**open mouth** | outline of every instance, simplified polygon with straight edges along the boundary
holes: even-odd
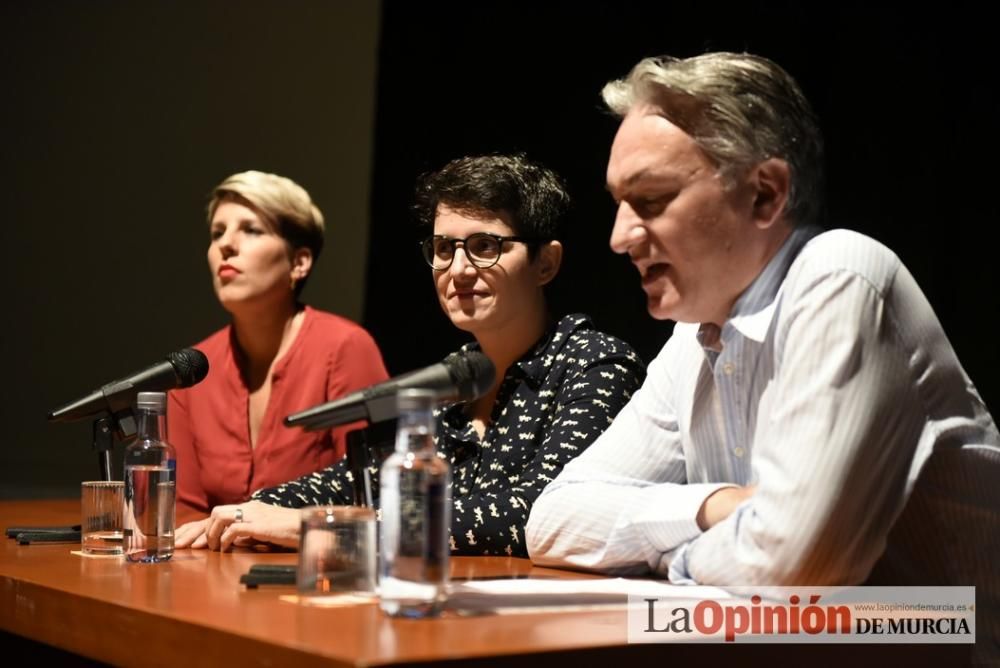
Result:
[[[648,267],[642,276],[642,282],[643,286],[653,283],[663,277],[668,270],[670,265],[666,263],[658,263]]]

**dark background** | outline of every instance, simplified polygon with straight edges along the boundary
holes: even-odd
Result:
[[[185,2],[105,0],[65,1],[0,2],[0,163],[3,203],[0,224],[0,285],[4,285],[0,419],[0,498],[78,494],[78,481],[98,476],[97,458],[91,451],[91,423],[49,424],[44,419],[50,409],[206,337],[228,319],[214,297],[205,257],[208,241],[205,208],[211,188],[232,173],[254,168],[290,176],[307,188],[326,216],[328,241],[306,294],[312,304],[356,318],[361,318],[367,245],[379,7],[367,0],[270,2],[266,0]]]
[[[308,188],[331,222],[330,245],[306,294],[307,301],[363,321],[380,345],[392,374],[435,362],[466,339],[441,314],[415,245],[420,236],[409,210],[415,176],[463,154],[522,151],[563,174],[576,201],[565,240],[567,262],[550,292],[554,312],[590,312],[599,327],[631,342],[648,361],[670,333],[670,325],[649,319],[634,268],[607,248],[614,208],[604,189],[604,167],[616,123],[600,109],[599,88],[649,54],[693,55],[708,50],[750,51],[775,59],[797,78],[816,108],[827,140],[828,226],[861,230],[895,249],[922,285],[974,383],[992,408],[1000,405],[995,338],[1000,302],[992,229],[997,222],[997,99],[992,24],[981,10],[952,3],[935,13],[848,3],[804,7],[792,2],[382,3],[351,2],[194,3],[54,2],[6,5],[0,10],[0,82],[3,86],[4,284],[8,289],[2,352],[9,365],[2,404],[6,438],[0,452],[0,497],[62,493],[96,472],[87,425],[48,425],[42,416],[55,405],[203,337],[225,321],[205,274],[203,208],[210,186],[237,169],[260,168],[290,175]]]
[[[615,208],[604,188],[604,169],[617,122],[602,111],[598,92],[609,79],[623,77],[641,57],[664,54],[687,56],[711,50],[750,51],[774,59],[797,78],[818,111],[827,142],[828,227],[848,227],[873,236],[898,252],[924,289],[974,382],[991,406],[1000,405],[997,346],[990,341],[998,323],[1000,273],[989,238],[998,220],[996,173],[998,101],[991,30],[985,16],[953,4],[935,14],[847,3],[815,7],[793,2],[508,3],[436,3],[434,10],[416,3],[388,3],[384,9],[378,101],[372,239],[397,239],[410,221],[406,209],[414,175],[460,154],[522,150],[564,175],[577,202],[566,237],[566,263],[550,294],[556,312],[588,311],[598,326],[632,343],[648,361],[659,350],[672,325],[650,320],[636,273],[628,261],[607,249]],[[442,355],[462,339],[443,317],[437,316],[430,281],[392,280],[391,275],[419,275],[420,260],[408,244],[381,243],[370,257],[365,319],[396,371],[430,361],[428,346]],[[412,345],[416,330],[425,336],[423,346]]]

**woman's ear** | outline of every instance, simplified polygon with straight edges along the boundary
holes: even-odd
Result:
[[[538,254],[536,261],[539,282],[539,286],[544,286],[553,280],[558,273],[561,266],[563,251],[562,244],[558,241],[550,241],[543,244],[539,247]]]
[[[307,247],[300,247],[293,251],[291,259],[291,278],[295,283],[309,276],[313,262],[313,255],[312,250]]]

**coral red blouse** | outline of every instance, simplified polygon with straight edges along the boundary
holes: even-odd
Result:
[[[283,417],[388,378],[380,352],[368,332],[348,319],[306,307],[305,318],[288,352],[274,364],[271,393],[254,449],[250,446],[248,412],[249,391],[244,382],[235,355],[232,327],[227,326],[195,346],[209,358],[209,373],[203,381],[193,387],[169,392],[167,439],[177,450],[178,513],[208,513],[214,505],[244,502],[254,490],[283,483],[337,462],[345,452],[345,433],[360,425],[354,424],[314,433],[282,425]]]

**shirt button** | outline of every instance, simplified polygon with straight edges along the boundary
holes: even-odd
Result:
[[[736,447],[733,451],[733,453],[736,457],[741,458],[743,457],[745,450],[741,447]]]
[[[731,363],[726,362],[723,366],[723,370],[726,375],[731,375],[734,371],[734,365]]]

